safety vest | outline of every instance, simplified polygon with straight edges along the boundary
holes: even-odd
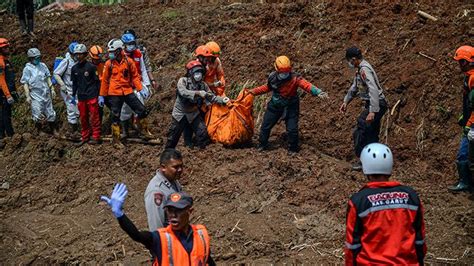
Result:
[[[173,232],[170,225],[169,227],[157,229],[160,236],[161,244],[161,265],[156,257],[153,266],[184,266],[186,265],[191,266],[202,266],[206,265],[210,254],[210,239],[206,228],[202,225],[190,225],[193,231],[193,248],[190,254],[187,253],[177,236]]]

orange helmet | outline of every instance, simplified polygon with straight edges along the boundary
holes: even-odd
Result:
[[[8,40],[4,38],[0,38],[0,48],[7,47],[10,45]]]
[[[194,56],[206,56],[204,57],[212,56],[212,55],[207,46],[205,45],[200,45],[202,46],[198,46],[195,51]]]
[[[277,57],[274,64],[275,68],[278,72],[290,72],[291,70],[291,63],[290,59],[286,56],[281,56]]]
[[[216,57],[220,56],[221,52],[221,50],[219,46],[216,42],[212,41],[210,43],[209,41],[206,45],[210,51],[210,52],[212,55],[212,56]]]
[[[101,47],[97,45],[93,45],[89,50],[89,54],[91,58],[96,59],[101,59],[102,54],[104,53],[102,47]]]
[[[454,58],[456,61],[463,60],[463,59],[468,61],[469,62],[474,62],[474,48],[470,46],[466,45],[460,47],[456,50]]]

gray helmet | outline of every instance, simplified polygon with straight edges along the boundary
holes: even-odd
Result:
[[[76,54],[80,54],[87,53],[87,49],[85,45],[83,44],[77,44],[74,49],[73,53]]]
[[[40,53],[39,49],[35,48],[30,48],[27,52],[27,56],[30,58],[41,56],[41,51]]]

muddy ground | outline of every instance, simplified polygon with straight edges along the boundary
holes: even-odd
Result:
[[[357,101],[352,103],[346,116],[336,112],[353,76],[343,58],[345,48],[357,44],[375,68],[384,86],[392,108],[400,100],[392,115],[385,117],[381,138],[391,146],[396,158],[394,178],[416,189],[424,202],[429,262],[473,264],[474,260],[473,196],[467,193],[451,194],[445,188],[456,180],[454,161],[461,131],[456,122],[461,108],[462,75],[452,57],[456,48],[464,43],[473,45],[474,5],[468,1],[424,2],[347,3],[341,4],[310,1],[307,3],[269,4],[180,4],[132,3],[107,7],[84,6],[75,11],[37,14],[37,41],[20,36],[15,16],[1,15],[2,34],[11,40],[16,64],[22,63],[27,49],[35,45],[43,51],[45,62],[50,64],[58,53],[65,50],[70,41],[77,40],[88,45],[105,43],[128,28],[134,28],[149,49],[161,88],[151,101],[153,132],[164,139],[170,120],[177,79],[184,73],[183,67],[197,45],[215,39],[221,46],[223,63],[229,85],[241,85],[246,82],[264,83],[276,56],[284,53],[293,60],[295,70],[328,92],[331,98],[326,102],[307,96],[302,99],[300,122],[302,150],[296,157],[288,157],[285,147],[284,125],[277,125],[272,134],[273,150],[260,154],[253,148],[230,149],[214,143],[204,151],[186,149],[180,144],[185,157],[186,171],[182,180],[186,188],[196,199],[194,221],[208,226],[212,239],[212,252],[218,263],[243,262],[272,263],[342,263],[346,204],[350,195],[358,190],[366,181],[362,174],[349,170],[352,157],[351,130],[361,106]],[[126,182],[130,189],[124,212],[141,228],[147,228],[143,197],[146,186],[157,168],[161,146],[129,145],[123,150],[116,150],[110,145],[74,147],[73,143],[34,135],[25,102],[18,104],[14,114],[17,134],[0,153],[0,181],[9,183],[9,189],[0,189],[0,261],[6,264],[32,263],[37,264],[95,262],[147,263],[150,257],[145,249],[128,238],[121,230],[108,209],[97,201],[100,195],[109,193],[117,181]],[[419,9],[439,18],[437,22],[423,19],[415,14]],[[64,122],[63,104],[58,100],[55,106]],[[433,60],[419,54],[429,55]]]

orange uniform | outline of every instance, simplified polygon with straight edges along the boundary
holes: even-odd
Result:
[[[96,65],[97,69],[97,76],[98,76],[100,81],[102,81],[103,74],[104,68],[105,63],[101,63],[103,62],[99,63],[100,64]]]
[[[189,254],[183,246],[183,245],[173,231],[170,226],[158,229],[159,236],[161,241],[161,264],[156,257],[153,265],[159,266],[178,265],[201,266],[207,265],[208,259],[210,255],[210,239],[206,228],[202,225],[190,225],[193,233],[193,245],[192,250]]]
[[[474,101],[474,69],[470,70],[471,71],[466,72],[465,80],[464,81],[464,86],[465,92],[467,95],[471,106]],[[470,116],[466,124],[467,127],[470,127],[474,125],[474,112],[470,111]]]
[[[120,62],[109,60],[105,63],[103,73],[100,91],[100,96],[120,96],[127,95],[133,93],[133,90],[141,91],[142,87],[140,80],[140,76],[133,60],[125,56],[123,56]]]
[[[7,84],[6,80],[5,69],[6,71],[5,57],[2,55],[0,55],[0,87],[2,92],[6,99],[11,97],[10,91]]]
[[[309,93],[311,93],[311,88],[313,85],[309,82],[300,76],[298,75],[294,75],[290,80],[279,86],[276,92],[282,97],[285,98],[291,98],[297,96],[297,89],[300,88]],[[271,89],[268,84],[266,84],[252,89],[252,93],[255,95],[260,95],[271,91]]]
[[[208,62],[206,66],[206,74],[204,80],[208,85],[213,92],[218,96],[220,96],[224,95],[225,80],[224,75],[222,64],[219,58],[216,58],[214,62],[215,63]],[[213,85],[215,81],[220,81],[221,85],[218,87],[214,87]]]

